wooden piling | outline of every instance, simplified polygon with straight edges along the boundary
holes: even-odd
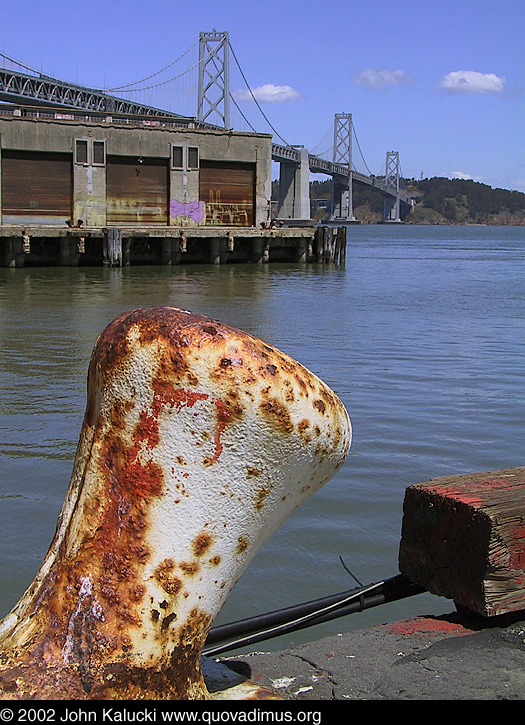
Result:
[[[423,586],[432,593],[449,598],[475,612],[484,616],[492,616],[525,609],[525,467],[490,472],[442,477],[408,487],[405,494],[402,533],[399,555],[400,572],[415,583]]]
[[[322,261],[323,255],[324,231],[325,227],[317,227],[315,230],[314,247],[315,245],[315,261],[318,262]]]
[[[338,233],[338,229],[333,229],[332,232],[330,250],[330,262],[334,262],[337,261],[336,258],[336,252]]]
[[[122,233],[120,229],[112,228],[107,228],[104,238],[103,253],[103,264],[110,267],[117,266],[122,266]]]
[[[333,235],[332,228],[328,227],[323,227],[323,257],[322,261],[327,264],[330,260],[330,256],[331,242]]]
[[[342,227],[339,227],[337,231],[336,237],[335,252],[335,262],[339,264],[340,264],[341,250],[341,241],[342,237],[341,232]]]
[[[344,265],[346,260],[346,255],[347,233],[347,226],[343,226],[338,229],[339,245],[339,249],[338,262],[340,265]]]

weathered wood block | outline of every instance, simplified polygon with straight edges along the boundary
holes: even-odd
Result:
[[[442,477],[408,487],[405,493],[399,563],[400,572],[432,593],[449,598],[473,611],[488,617],[525,609],[525,467],[497,471]]]

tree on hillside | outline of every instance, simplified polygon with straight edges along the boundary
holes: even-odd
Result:
[[[470,223],[497,224],[525,224],[525,193],[497,188],[469,180],[434,177],[417,181],[413,179],[405,181],[405,186],[419,195],[420,201],[405,221],[455,224]],[[382,217],[383,209],[383,197],[376,189],[358,184],[353,185],[353,207],[356,218],[365,222],[379,221]],[[310,196],[312,200],[331,200],[333,184],[331,178],[324,181],[312,181],[310,187]],[[278,200],[279,182],[275,180],[272,184],[272,199]],[[322,219],[326,218],[326,211],[329,207],[319,208],[316,218]]]

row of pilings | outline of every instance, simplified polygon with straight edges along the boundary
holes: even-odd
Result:
[[[326,263],[345,264],[347,233],[346,227],[318,226],[306,226],[292,228],[240,229],[224,229],[199,228],[193,229],[157,228],[76,228],[64,229],[36,226],[21,229],[15,226],[0,228],[0,267],[49,266],[101,266],[116,267],[145,264],[175,265],[182,264],[214,264],[283,262],[288,263]]]
[[[316,228],[314,238],[314,246],[315,260],[318,262],[328,263],[332,262],[337,264],[344,265],[346,260],[346,253],[347,231],[346,225],[336,228],[325,226],[320,226]]]

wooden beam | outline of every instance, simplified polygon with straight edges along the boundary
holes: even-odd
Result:
[[[446,597],[484,616],[492,616],[525,609],[525,467],[495,471],[442,477],[407,487],[405,494],[399,560],[400,572],[432,593]]]

